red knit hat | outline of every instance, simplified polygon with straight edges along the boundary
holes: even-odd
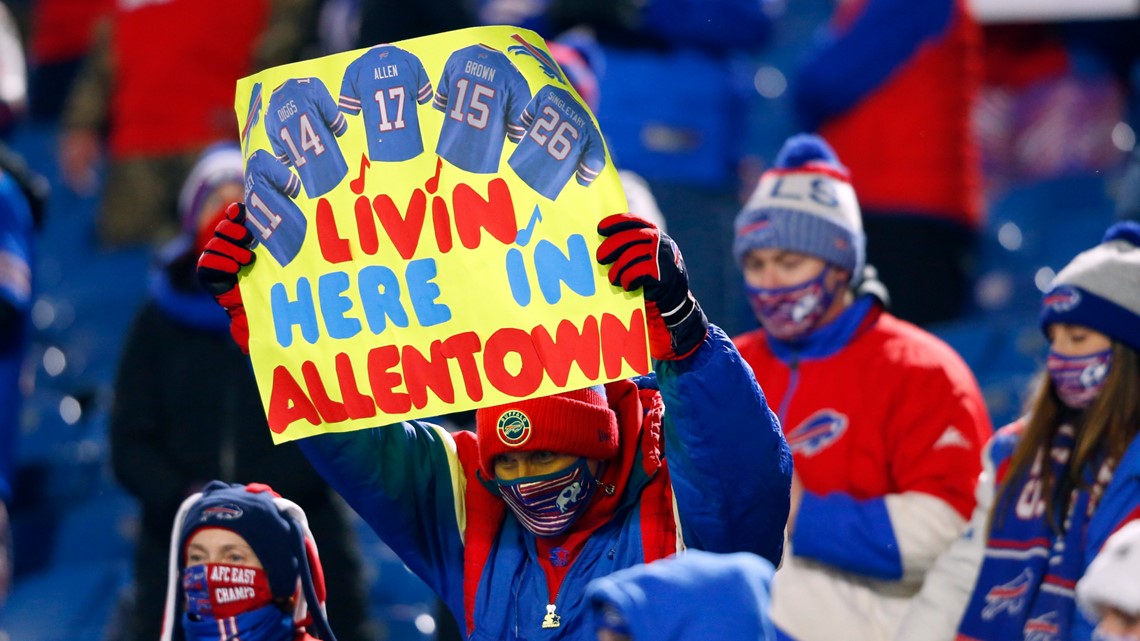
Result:
[[[497,455],[515,451],[547,451],[607,461],[616,456],[619,450],[617,417],[607,404],[603,386],[599,386],[479,409],[476,413],[477,432],[480,461],[484,475],[494,479],[494,459]]]

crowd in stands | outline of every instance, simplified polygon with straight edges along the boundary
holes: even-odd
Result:
[[[516,639],[870,641],[1140,641],[1140,146],[1140,18],[983,25],[965,0],[504,0],[397,2],[386,0],[5,0],[0,3],[0,641],[241,639],[248,641]],[[536,30],[600,125],[632,213],[602,212],[595,260],[614,286],[644,296],[653,374],[462,413],[273,445],[249,357],[249,332],[237,276],[254,270],[254,223],[246,221],[246,155],[233,113],[236,80],[278,64],[491,23]],[[506,439],[503,420],[528,416],[528,441]]]

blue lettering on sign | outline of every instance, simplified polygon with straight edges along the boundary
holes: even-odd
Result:
[[[345,313],[351,309],[353,305],[352,300],[342,294],[350,287],[349,275],[344,272],[333,272],[321,276],[318,281],[318,293],[322,315],[329,337],[337,339],[344,339],[353,337],[361,331],[361,324],[358,319],[345,317]]]
[[[293,340],[293,325],[299,325],[304,339],[311,344],[315,343],[319,336],[319,331],[310,283],[307,278],[301,277],[297,283],[297,300],[290,301],[283,283],[275,283],[271,289],[271,307],[277,342],[283,347],[289,347]]]
[[[541,241],[536,245],[534,259],[540,289],[546,302],[552,304],[559,302],[562,295],[561,283],[565,283],[573,291],[582,296],[592,296],[595,292],[594,265],[583,236],[578,233],[567,238],[567,253],[563,254],[557,246],[546,240]]]
[[[562,299],[562,284],[566,285],[570,290],[584,297],[593,296],[596,292],[594,265],[584,237],[580,234],[575,234],[567,238],[566,252],[548,240],[542,240],[536,243],[533,258],[534,270],[543,299],[549,304],[556,304]],[[523,307],[530,304],[532,295],[528,271],[522,251],[512,247],[506,254],[506,268],[509,286],[515,302]]]
[[[366,320],[371,332],[378,335],[385,330],[388,317],[396,327],[408,327],[409,323],[408,315],[400,302],[401,287],[395,274],[391,269],[381,266],[368,266],[361,269],[358,278],[358,283]]]
[[[450,320],[452,316],[450,309],[447,305],[435,302],[440,295],[439,285],[431,281],[437,274],[435,258],[425,258],[411,261],[408,265],[405,272],[405,279],[407,283],[413,309],[420,324],[425,327],[436,325]]]
[[[506,266],[508,281],[512,295],[516,303],[521,307],[529,305],[531,298],[531,289],[522,253],[517,248],[512,248],[507,251]]]
[[[409,316],[402,297],[402,288],[398,276],[388,267],[373,265],[362,268],[356,275],[363,315],[371,332],[377,336],[387,328],[389,320],[397,327],[409,327]],[[317,311],[309,278],[302,277],[297,280],[296,300],[292,300],[284,284],[276,282],[270,289],[271,309],[276,337],[280,346],[289,347],[293,341],[293,326],[300,326],[302,337],[312,345],[321,337],[321,329],[317,321]],[[349,316],[354,307],[354,300],[346,295],[352,285],[351,276],[341,270],[321,275],[317,281],[321,316],[328,338],[345,339],[356,337],[363,329],[359,313]],[[405,269],[407,299],[420,325],[428,327],[449,321],[453,317],[450,308],[439,301],[441,291],[434,279],[438,275],[434,257],[410,261]]]

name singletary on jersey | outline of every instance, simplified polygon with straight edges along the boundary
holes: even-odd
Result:
[[[589,187],[606,165],[605,144],[588,111],[566,90],[549,84],[539,91],[524,109],[519,122],[526,132],[508,162],[518,176],[535,191],[552,200],[556,198],[572,175],[576,176],[578,184]]]
[[[432,85],[420,60],[413,54],[393,45],[383,45],[371,48],[348,66],[343,77],[340,91],[339,108],[343,112],[353,116],[362,112],[367,135],[370,160],[395,162],[408,160],[422,153],[423,145],[416,105],[425,103],[432,99]]]
[[[314,198],[323,195],[338,185],[347,173],[347,165],[335,138],[343,135],[347,128],[347,121],[321,80],[314,78],[290,79],[273,91],[268,103],[265,126],[272,148],[280,162],[296,167],[307,197]]]
[[[433,106],[445,114],[436,150],[439,155],[455,166],[473,173],[493,173],[498,171],[505,136],[517,142],[526,132],[518,120],[531,97],[527,81],[504,53],[482,44],[463,48],[452,53],[447,62],[438,84]]]
[[[291,262],[300,249],[306,233],[307,222],[302,212],[293,200],[300,194],[301,182],[296,175],[267,151],[257,149],[246,162],[244,194],[246,207],[246,225],[257,241],[264,245],[280,265],[284,266]]]

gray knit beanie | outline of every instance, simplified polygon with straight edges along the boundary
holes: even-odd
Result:
[[[1042,330],[1047,331],[1049,325],[1055,323],[1068,323],[1084,326],[1099,332],[1140,352],[1140,224],[1128,220],[1109,227],[1101,244],[1078,255],[1056,275],[1049,290],[1044,297],[1040,320]]]
[[[862,225],[860,208],[846,169],[823,139],[812,134],[800,134],[788,139],[778,154],[774,167],[764,173],[749,200],[736,218],[733,251],[738,266],[742,266],[744,257],[754,249],[776,248],[799,252],[820,258],[847,271],[855,277],[861,274],[865,256],[865,236]]]

